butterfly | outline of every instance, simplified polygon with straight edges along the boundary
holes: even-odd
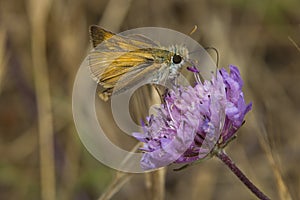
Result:
[[[113,33],[93,24],[90,28],[90,38],[93,48],[88,56],[88,66],[93,77],[101,87],[99,93],[99,97],[106,102],[113,94],[118,94],[125,91],[146,79],[157,83],[163,80],[175,83],[184,64],[188,63],[188,57],[189,53],[187,48],[182,45],[172,45],[168,47],[161,46],[158,42],[154,41],[143,35],[139,34],[133,34],[125,36]]]

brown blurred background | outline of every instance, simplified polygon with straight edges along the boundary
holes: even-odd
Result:
[[[170,28],[183,33],[189,33],[196,24],[199,29],[191,36],[205,46],[215,46],[220,54],[220,67],[227,67],[230,63],[240,67],[245,84],[244,92],[248,103],[253,100],[253,109],[246,119],[246,123],[239,131],[237,139],[228,146],[227,152],[254,183],[273,199],[300,199],[300,105],[299,83],[300,79],[300,51],[296,44],[300,45],[300,1],[294,0],[281,1],[277,0],[256,1],[244,0],[207,1],[191,0],[11,0],[0,0],[0,155],[0,199],[72,199],[81,200],[98,199],[101,195],[109,193],[114,194],[111,199],[256,199],[225,166],[215,158],[179,172],[169,170],[146,175],[122,175],[103,165],[92,157],[81,143],[76,132],[72,116],[71,101],[73,83],[76,73],[90,46],[88,32],[89,25],[98,24],[111,31],[118,32],[133,28],[147,26],[156,26]],[[114,128],[109,118],[104,118],[109,130]]]

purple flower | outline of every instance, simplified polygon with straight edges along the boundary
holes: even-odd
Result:
[[[216,76],[213,77],[211,81],[199,82],[193,87],[178,87],[166,93],[165,102],[156,109],[156,115],[148,117],[143,125],[143,133],[133,133],[133,137],[144,143],[143,149],[144,153],[141,162],[141,167],[146,170],[162,167],[172,163],[189,163],[204,158],[212,153],[214,149],[223,148],[228,143],[243,123],[245,114],[251,110],[252,103],[245,105],[242,89],[243,83],[238,68],[234,66],[230,66],[230,74],[224,69],[219,70]],[[197,70],[193,71],[197,77]]]

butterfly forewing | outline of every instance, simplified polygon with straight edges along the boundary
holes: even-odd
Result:
[[[155,70],[162,68],[163,64],[166,66],[166,60],[170,60],[170,52],[160,48],[158,44],[146,37],[141,35],[130,35],[126,37],[116,35],[103,29],[98,27],[101,30],[96,30],[95,26],[91,26],[91,35],[93,43],[93,46],[97,46],[90,52],[88,59],[88,65],[93,76],[103,88],[100,91],[99,95],[103,100],[107,100],[111,96],[112,92],[119,93],[120,91],[124,91],[133,85],[144,80],[145,77],[151,77],[151,72],[153,76],[157,76]]]

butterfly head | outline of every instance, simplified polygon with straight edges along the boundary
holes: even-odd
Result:
[[[168,49],[171,53],[170,70],[170,76],[168,76],[172,79],[177,77],[184,63],[188,61],[188,50],[185,46],[181,45],[173,45],[168,48]]]

